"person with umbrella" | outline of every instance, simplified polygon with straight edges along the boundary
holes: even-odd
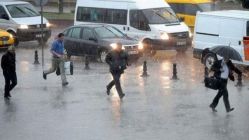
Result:
[[[227,86],[228,78],[233,81],[235,80],[233,73],[234,72],[236,72],[238,74],[238,78],[241,78],[242,74],[242,73],[239,69],[235,67],[231,60],[227,56],[223,57],[216,55],[217,57],[217,59],[212,66],[211,70],[215,71],[214,72],[214,76],[219,80],[219,87],[217,95],[215,97],[210,105],[210,109],[211,107],[212,111],[217,112],[217,110],[215,109],[218,104],[220,98],[223,96],[223,99],[227,113],[228,113],[234,110],[234,108],[231,108],[230,105],[229,101],[228,94]]]

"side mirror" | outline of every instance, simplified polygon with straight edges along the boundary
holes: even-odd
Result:
[[[179,17],[180,22],[184,22],[185,18],[183,17]]]
[[[1,17],[2,19],[9,20],[9,18],[7,14],[2,14]]]
[[[89,40],[95,42],[97,42],[97,39],[92,37],[90,37]]]

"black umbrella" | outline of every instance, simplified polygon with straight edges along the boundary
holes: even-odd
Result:
[[[233,48],[229,46],[214,46],[216,47],[212,47],[210,50],[210,51],[219,55],[226,59],[236,60],[239,61],[243,61],[241,55]]]

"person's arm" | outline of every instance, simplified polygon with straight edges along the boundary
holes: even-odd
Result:
[[[3,70],[6,70],[8,66],[8,63],[7,60],[8,62],[7,57],[6,55],[3,55],[1,59],[1,66]]]
[[[111,65],[112,63],[112,57],[110,52],[109,52],[106,57],[105,60],[107,64]]]

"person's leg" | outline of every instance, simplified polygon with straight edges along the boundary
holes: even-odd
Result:
[[[44,71],[44,73],[45,75],[55,72],[55,71],[58,66],[58,60],[56,58],[52,58],[52,64],[50,69]]]
[[[10,96],[9,91],[10,85],[10,81],[9,74],[5,73],[2,75],[4,75],[5,81],[5,86],[4,93],[4,97],[8,98]]]
[[[59,61],[59,65],[61,74],[62,85],[67,85],[68,83],[66,78],[64,64],[64,60],[60,59]]]
[[[10,88],[9,86],[9,91],[11,91],[17,84],[17,79],[16,72],[13,72],[10,77],[11,83]]]
[[[120,82],[120,78],[121,74],[116,74],[114,75],[113,76],[114,80],[116,89],[118,93],[120,98],[121,98],[125,95],[124,94],[122,90]]]
[[[218,104],[219,100],[223,94],[222,93],[222,89],[219,89],[218,93],[217,94],[213,100],[213,101],[210,106],[213,110],[215,109]]]

